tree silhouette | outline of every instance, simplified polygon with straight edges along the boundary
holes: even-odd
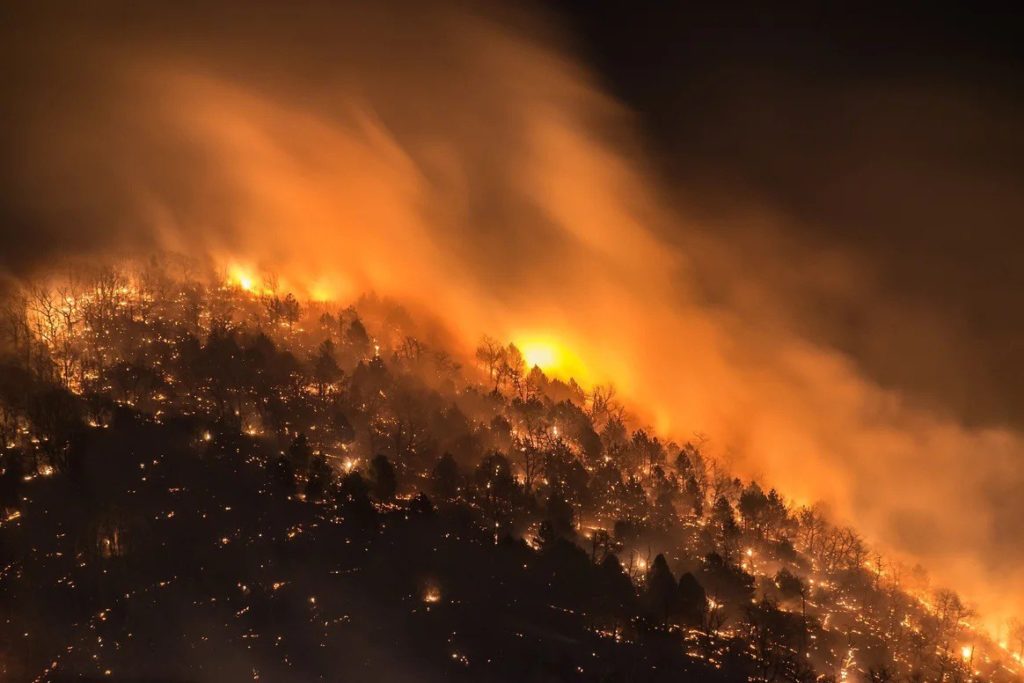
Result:
[[[378,500],[388,501],[394,498],[397,488],[397,480],[395,470],[389,459],[381,453],[371,460],[369,473],[372,493]]]
[[[326,394],[329,387],[341,379],[342,374],[334,355],[334,344],[330,339],[326,339],[320,345],[313,364],[313,375],[318,394],[322,397]]]
[[[306,473],[309,469],[312,457],[312,451],[305,433],[298,433],[293,439],[288,449],[288,457],[294,471],[301,473]]]
[[[646,572],[644,594],[644,601],[649,612],[656,622],[663,624],[677,613],[679,609],[677,583],[671,571],[663,554],[658,554]]]
[[[702,625],[707,608],[707,594],[696,578],[691,572],[685,572],[680,577],[677,589],[677,602],[680,621],[683,625],[696,628]]]
[[[446,500],[454,499],[458,494],[461,477],[458,466],[453,456],[446,452],[438,461],[431,473],[431,490],[436,497]]]
[[[305,489],[306,499],[312,501],[319,501],[324,498],[331,480],[331,469],[323,455],[314,455],[311,460]]]

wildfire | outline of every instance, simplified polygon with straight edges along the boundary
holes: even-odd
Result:
[[[228,270],[228,279],[229,283],[233,284],[245,291],[249,292],[253,291],[256,283],[254,276],[250,271],[238,265],[233,265]]]
[[[537,366],[544,370],[548,370],[557,366],[558,362],[558,354],[555,347],[541,342],[533,342],[528,344],[524,344],[521,350],[525,361],[529,367]]]
[[[579,381],[586,380],[585,368],[581,360],[570,350],[569,345],[550,334],[540,334],[532,333],[518,336],[514,342],[519,349],[528,368],[538,367],[547,374],[563,379],[574,378]]]

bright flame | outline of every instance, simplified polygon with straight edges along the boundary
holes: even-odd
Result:
[[[538,367],[547,374],[565,380],[573,378],[582,383],[586,381],[586,374],[584,365],[576,354],[570,350],[571,345],[549,335],[528,334],[515,337],[514,343],[519,348],[528,369]]]
[[[961,648],[961,653],[964,660],[970,660],[972,656],[973,652],[973,646],[965,646]]]
[[[522,350],[523,356],[526,362],[529,367],[537,366],[544,370],[554,368],[557,364],[557,353],[554,347],[538,343],[525,346]]]
[[[329,288],[323,285],[315,285],[310,289],[309,296],[312,301],[319,302],[330,302],[335,298]]]
[[[255,284],[255,279],[251,272],[237,264],[232,266],[228,270],[228,278],[229,282],[236,285],[243,290],[249,292],[253,291]]]

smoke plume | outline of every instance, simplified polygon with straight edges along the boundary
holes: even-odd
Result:
[[[3,60],[6,82],[0,268],[25,277],[61,259],[174,250],[206,259],[220,267],[277,272],[283,284],[311,297],[345,300],[371,289],[447,322],[466,351],[485,333],[513,340],[546,339],[584,383],[612,382],[647,422],[680,440],[700,431],[744,475],[761,477],[799,502],[821,501],[884,548],[921,563],[999,620],[1020,603],[1021,553],[1022,436],[1008,427],[972,427],[865,377],[850,358],[796,331],[786,292],[857,292],[866,266],[844,253],[826,252],[783,239],[778,215],[751,203],[709,217],[665,201],[670,188],[647,165],[630,112],[605,93],[545,18],[466,3],[241,3],[156,9],[136,2],[73,10],[42,4],[5,10]],[[717,221],[748,224],[743,242],[731,244],[718,236]]]

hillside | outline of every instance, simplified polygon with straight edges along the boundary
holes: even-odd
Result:
[[[1017,681],[1024,627],[996,644],[972,624],[973,612],[953,591],[931,587],[922,568],[906,568],[870,549],[854,529],[834,525],[818,508],[792,506],[784,492],[734,477],[714,454],[714,435],[673,442],[639,425],[609,387],[582,387],[528,367],[517,347],[485,337],[472,359],[441,349],[406,311],[374,296],[348,304],[300,301],[272,285],[196,279],[156,261],[122,270],[104,269],[10,294],[4,299],[0,371],[0,672],[5,680],[220,681],[378,680],[383,681]]]

